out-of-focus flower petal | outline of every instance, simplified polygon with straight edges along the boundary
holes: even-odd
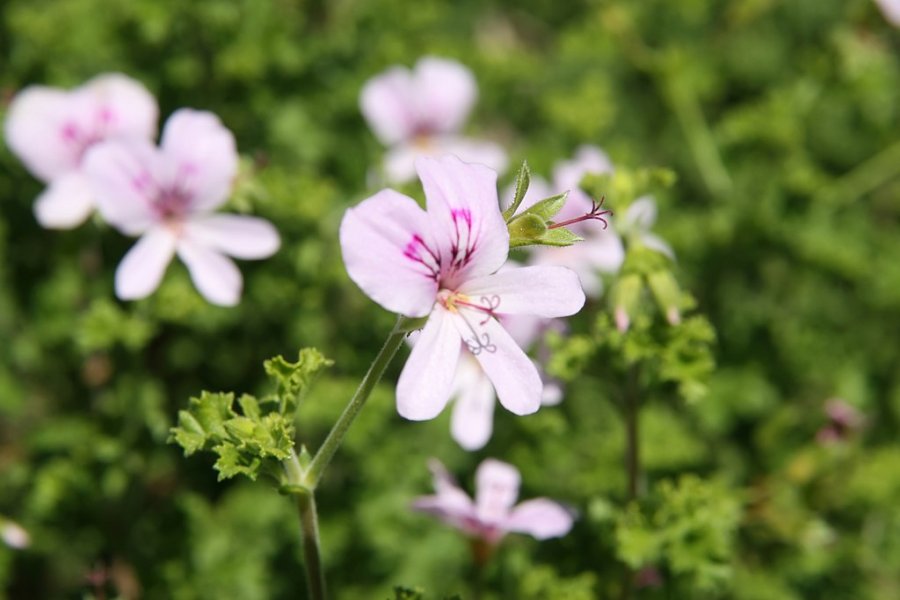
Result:
[[[499,173],[504,173],[508,166],[509,161],[507,153],[502,146],[493,142],[473,138],[454,136],[442,136],[435,141],[434,146],[436,150],[430,155],[437,156],[444,154],[452,154],[467,163],[484,165]]]
[[[491,437],[495,402],[495,394],[492,384],[476,361],[468,354],[464,354],[460,359],[451,396],[455,399],[451,422],[451,435],[465,449],[471,451],[482,448]]]
[[[657,217],[657,209],[655,201],[651,196],[642,196],[634,201],[626,210],[622,218],[622,228],[629,232],[634,230],[643,231],[649,230],[655,222]]]
[[[115,278],[116,293],[119,298],[127,300],[141,299],[149,295],[157,289],[168,265],[174,255],[176,244],[176,238],[170,230],[164,227],[156,227],[146,232],[128,252],[117,267]]]
[[[553,171],[554,183],[558,188],[572,190],[577,189],[584,176],[589,173],[600,174],[610,173],[614,171],[613,165],[607,154],[597,147],[582,144],[577,150],[573,160],[558,162]]]
[[[553,381],[545,382],[541,400],[542,406],[555,406],[560,404],[563,398],[563,390],[561,385]]]
[[[161,139],[160,147],[166,158],[167,171],[163,176],[163,181],[190,195],[192,212],[212,210],[227,200],[232,188],[233,181],[237,174],[239,159],[233,135],[213,113],[184,108],[172,114],[167,121]]]
[[[424,57],[417,62],[414,71],[415,88],[420,118],[430,131],[445,132],[455,132],[463,125],[477,97],[477,85],[471,71],[460,63],[450,60],[433,57]]]
[[[625,258],[625,250],[621,238],[612,228],[603,231],[597,223],[592,223],[600,230],[595,232],[583,242],[578,243],[584,247],[590,267],[604,273],[616,273],[621,267]]]
[[[394,145],[386,154],[384,160],[384,174],[390,183],[405,183],[413,180],[416,175],[415,159],[423,156],[438,157],[451,154],[468,163],[482,164],[500,172],[505,171],[508,161],[506,153],[501,146],[491,142],[445,135],[420,136]]]
[[[182,236],[177,245],[177,254],[188,268],[191,278],[198,290],[210,303],[223,306],[234,306],[239,302],[242,289],[243,280],[240,272],[232,260],[222,254],[188,238]]]
[[[264,219],[241,215],[216,214],[199,216],[184,224],[187,235],[197,242],[231,256],[243,259],[261,259],[269,257],[277,251],[280,245],[280,239],[277,231],[271,223]]]
[[[479,465],[476,474],[476,493],[475,502],[479,517],[484,522],[497,524],[504,523],[507,519],[510,511],[518,496],[521,478],[517,469],[510,464],[493,459],[487,459]]]
[[[425,191],[429,218],[440,252],[445,275],[450,268],[456,276],[445,277],[445,287],[453,287],[465,279],[493,273],[501,267],[507,258],[509,247],[509,234],[499,208],[496,184],[497,173],[482,165],[468,164],[453,156],[446,156],[439,159],[418,158],[416,166]]]
[[[388,310],[411,317],[420,317],[429,314],[434,304],[438,286],[436,276],[439,266],[437,246],[432,237],[430,220],[414,200],[387,188],[356,206],[347,210],[340,226],[340,241],[345,265],[352,280],[371,298]]]
[[[576,313],[584,306],[585,298],[577,275],[569,268],[554,266],[529,266],[504,270],[495,274],[468,280],[459,288],[460,292],[475,299],[496,297],[500,300],[494,311],[501,314],[517,314],[534,315],[546,318],[568,316]]]
[[[75,92],[88,97],[95,110],[94,119],[104,138],[117,137],[151,139],[155,137],[158,117],[158,107],[155,99],[141,83],[120,73],[99,74]]]
[[[531,535],[537,539],[541,540],[565,535],[570,531],[574,521],[573,515],[558,503],[544,498],[538,498],[523,502],[513,509],[503,526],[509,531],[524,533]]]
[[[896,27],[900,27],[900,0],[874,0],[879,7],[887,20]]]
[[[82,170],[90,182],[100,214],[108,222],[126,234],[137,235],[160,221],[153,208],[153,201],[158,191],[158,178],[161,160],[156,149],[148,142],[139,140],[123,141],[116,140],[100,144],[91,149],[86,156]]]
[[[425,420],[434,418],[441,412],[448,402],[452,388],[452,384],[460,354],[460,337],[449,314],[441,307],[435,306],[402,371],[397,386],[397,407],[400,415],[411,420]]]
[[[637,236],[637,240],[643,245],[651,249],[663,254],[673,260],[675,260],[675,256],[674,251],[670,245],[657,235],[645,231]]]
[[[6,545],[15,549],[23,549],[28,547],[31,542],[30,536],[26,530],[18,524],[9,520],[0,519],[0,536]]]
[[[73,228],[81,224],[87,219],[94,207],[94,194],[89,182],[78,170],[73,170],[51,181],[48,186],[37,198],[34,208],[36,219],[43,227],[54,229],[68,229]]]
[[[469,533],[476,533],[477,521],[474,504],[467,494],[459,487],[441,463],[435,459],[429,459],[429,468],[433,473],[436,495],[417,498],[412,504],[413,508],[436,516],[446,523]]]
[[[369,126],[384,145],[389,146],[412,137],[418,124],[418,115],[415,98],[416,90],[411,73],[407,68],[397,66],[371,79],[364,84],[360,97],[360,108]]]
[[[463,341],[470,349],[495,388],[500,403],[508,410],[518,415],[526,415],[537,411],[541,404],[542,382],[534,364],[495,318],[483,319],[484,315],[475,311],[468,311],[469,315],[456,314],[453,319]]]
[[[10,104],[5,123],[5,137],[7,145],[23,162],[30,172],[43,181],[48,181],[78,167],[82,148],[67,135],[75,124],[69,92],[43,86],[31,86],[19,93]]]

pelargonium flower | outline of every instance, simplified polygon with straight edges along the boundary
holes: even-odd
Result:
[[[661,253],[674,260],[675,256],[671,246],[664,240],[650,231],[657,218],[657,209],[655,201],[651,196],[642,196],[634,201],[625,211],[621,218],[617,219],[617,226],[624,237],[630,239],[632,243],[636,243]]]
[[[541,265],[559,265],[568,267],[577,272],[586,294],[591,297],[599,297],[603,288],[599,273],[614,273],[620,268],[624,260],[624,247],[614,228],[587,221],[566,226],[574,233],[584,238],[584,242],[568,247],[537,246],[531,249],[531,263]],[[543,199],[557,193],[568,191],[566,203],[553,220],[560,222],[578,218],[590,212],[595,202],[579,186],[581,180],[588,173],[611,173],[613,168],[608,156],[599,148],[584,145],[578,149],[573,160],[560,162],[553,169],[553,185],[534,175],[519,210],[526,209]],[[512,188],[505,194],[509,202],[514,194]]]
[[[828,424],[819,430],[816,437],[819,444],[828,445],[846,440],[865,425],[865,418],[860,410],[842,398],[831,398],[825,404],[824,411],[828,419]]]
[[[158,286],[175,253],[185,263],[198,290],[211,303],[229,306],[239,302],[242,285],[241,272],[226,255],[244,259],[261,259],[271,255],[279,248],[280,238],[271,223],[260,218],[212,213],[228,198],[238,167],[238,156],[233,135],[212,113],[181,108],[168,119],[158,148],[144,140],[115,140],[96,146],[85,157],[84,170],[91,182],[101,216],[124,234],[141,237],[118,266],[115,278],[116,294],[123,299],[137,299],[149,296]]]
[[[466,120],[477,97],[477,86],[471,71],[455,61],[431,57],[420,58],[413,70],[398,66],[393,67],[366,82],[360,95],[360,108],[370,127],[382,143],[389,148],[384,164],[385,174],[390,182],[401,183],[412,180],[415,175],[415,158],[422,155],[433,156],[453,154],[469,162],[481,163],[501,172],[507,167],[507,157],[502,148],[490,142],[475,140],[458,135]]]
[[[420,497],[412,505],[414,509],[434,515],[447,524],[491,545],[496,545],[507,532],[525,533],[541,540],[562,536],[569,532],[574,522],[573,514],[559,503],[546,498],[531,499],[514,506],[518,496],[521,477],[517,469],[511,465],[494,459],[487,459],[480,464],[476,472],[476,492],[474,502],[456,483],[440,462],[433,460],[428,463],[434,477],[435,495]]]
[[[535,412],[541,405],[542,383],[536,367],[497,319],[503,315],[532,315],[548,318],[573,315],[586,301],[575,272],[558,266],[534,266],[508,269],[498,273],[509,255],[509,233],[499,208],[495,172],[482,165],[468,164],[451,155],[438,159],[420,157],[415,164],[425,191],[427,211],[423,211],[413,199],[387,188],[347,211],[340,226],[340,239],[345,265],[352,280],[372,299],[386,309],[411,318],[429,317],[396,385],[398,413],[411,420],[434,419],[448,403],[461,346],[476,359],[494,386],[501,405],[519,415]]]
[[[49,186],[38,196],[34,209],[37,220],[43,227],[64,229],[76,227],[85,221],[95,206],[94,196],[82,169],[83,159],[92,146],[105,140],[120,138],[152,139],[156,131],[158,111],[155,99],[140,83],[120,74],[106,74],[94,78],[83,85],[70,91],[43,86],[30,86],[18,94],[11,103],[5,123],[5,138],[12,152],[21,159],[29,171]]]

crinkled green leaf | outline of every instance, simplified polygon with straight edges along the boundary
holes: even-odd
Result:
[[[291,363],[281,356],[277,356],[264,362],[265,371],[276,383],[276,394],[281,400],[284,413],[293,413],[301,396],[321,370],[332,365],[333,361],[325,357],[316,348],[304,348],[300,350],[297,362]]]

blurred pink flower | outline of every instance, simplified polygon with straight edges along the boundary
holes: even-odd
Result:
[[[413,70],[398,66],[393,67],[366,82],[361,92],[360,108],[370,127],[382,143],[389,148],[384,163],[385,174],[390,182],[403,183],[415,178],[415,159],[419,156],[439,156],[445,154],[453,154],[468,162],[482,163],[501,173],[507,167],[507,157],[502,148],[494,143],[467,138],[458,135],[477,97],[477,85],[470,70],[454,61],[432,57],[420,58]]]
[[[629,239],[632,244],[639,244],[663,254],[673,260],[675,256],[671,246],[661,238],[650,231],[656,220],[657,214],[657,209],[655,201],[651,196],[642,196],[634,201],[625,211],[621,218],[616,221],[616,225],[623,236]]]
[[[874,0],[881,10],[884,16],[890,23],[896,27],[900,27],[900,0]]]
[[[8,547],[16,549],[23,549],[28,547],[31,543],[30,536],[26,530],[18,524],[13,521],[0,517],[0,537]]]
[[[78,226],[89,216],[95,205],[91,189],[81,170],[82,160],[89,148],[101,141],[120,138],[152,139],[155,134],[158,112],[155,99],[140,83],[120,74],[106,74],[94,78],[83,85],[70,91],[43,86],[30,86],[18,94],[11,103],[5,124],[6,141],[13,153],[20,158],[31,173],[49,185],[37,198],[34,209],[37,220],[43,227],[65,229]]]
[[[491,381],[501,404],[516,415],[534,413],[541,404],[542,384],[536,367],[496,318],[502,315],[534,315],[546,318],[572,315],[582,308],[585,299],[575,272],[561,267],[531,266],[497,272],[506,261],[509,249],[509,234],[498,204],[495,172],[482,165],[468,164],[451,155],[440,159],[418,158],[416,167],[425,190],[427,213],[413,199],[386,188],[345,213],[339,233],[345,264],[351,279],[373,300],[390,311],[410,317],[429,317],[398,380],[397,393],[398,413],[411,420],[423,420],[437,417],[449,400],[462,344],[476,359]]]
[[[474,502],[456,483],[440,462],[433,460],[428,463],[434,477],[435,495],[420,497],[413,502],[412,508],[435,516],[445,523],[491,545],[496,545],[507,532],[525,533],[541,540],[563,536],[569,532],[574,522],[573,514],[559,503],[546,498],[537,498],[514,505],[518,497],[520,482],[520,475],[517,469],[511,465],[494,459],[487,459],[481,463],[476,472],[476,493]]]
[[[816,438],[820,444],[828,445],[846,440],[852,434],[864,426],[865,420],[864,416],[857,408],[840,398],[831,398],[825,404],[824,411],[830,421],[818,431]]]
[[[238,165],[238,157],[233,136],[212,113],[180,108],[167,121],[158,148],[144,140],[116,140],[97,145],[86,155],[84,169],[96,196],[100,213],[108,222],[127,235],[141,236],[119,265],[116,272],[116,294],[123,299],[137,299],[149,296],[158,286],[169,263],[176,253],[187,266],[194,284],[210,303],[229,306],[239,302],[242,285],[241,273],[227,255],[244,259],[265,259],[278,249],[280,242],[277,232],[268,221],[253,217],[213,213],[229,196]]]

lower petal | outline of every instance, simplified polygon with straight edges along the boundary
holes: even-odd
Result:
[[[146,297],[156,290],[175,252],[176,240],[174,236],[167,228],[154,228],[145,233],[129,251],[120,263],[116,271],[115,278],[116,295],[120,298],[126,300],[134,300]]]
[[[400,415],[411,420],[426,420],[434,418],[443,410],[449,400],[453,380],[460,354],[460,337],[450,317],[444,309],[437,307],[431,314],[408,359],[399,378],[397,388],[397,407]]]
[[[242,276],[235,264],[229,258],[214,250],[188,239],[183,239],[178,242],[177,251],[178,255],[188,268],[193,282],[199,291],[210,303],[223,306],[234,306],[239,302],[242,288]]]
[[[42,227],[53,229],[71,229],[83,223],[90,215],[95,205],[93,193],[88,180],[77,171],[73,171],[52,181],[37,199],[34,208],[36,218]]]
[[[491,437],[495,398],[493,386],[478,364],[467,355],[463,355],[461,359],[456,378],[454,395],[455,399],[451,422],[451,435],[465,450],[473,451],[482,448]]]
[[[533,362],[516,343],[496,319],[490,318],[485,321],[477,321],[483,315],[479,314],[469,315],[457,314],[454,319],[460,335],[469,350],[475,357],[495,388],[499,401],[505,408],[518,415],[534,414],[541,406],[542,382]]]
[[[496,524],[505,520],[518,496],[521,478],[517,468],[507,463],[493,459],[487,459],[479,465],[476,474],[476,492],[475,503],[477,507],[478,513],[482,520]]]

